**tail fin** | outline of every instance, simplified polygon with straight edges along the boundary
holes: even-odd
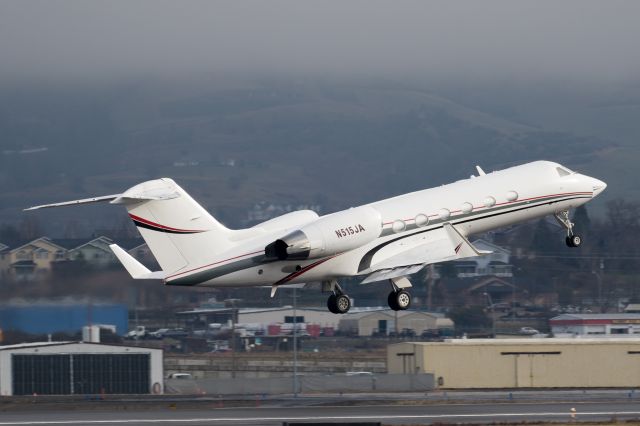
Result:
[[[164,272],[168,275],[190,266],[200,265],[212,256],[230,248],[233,244],[230,239],[231,231],[216,220],[171,179],[164,178],[141,183],[131,188],[111,203],[123,204]]]

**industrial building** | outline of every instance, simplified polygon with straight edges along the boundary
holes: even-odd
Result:
[[[348,334],[354,334],[360,336],[385,335],[392,333],[412,332],[415,335],[419,335],[426,331],[439,332],[443,334],[450,334],[455,324],[449,319],[434,313],[414,311],[400,311],[394,312],[386,309],[384,310],[356,312],[343,315],[340,320],[339,327],[340,332]]]
[[[146,394],[163,392],[163,352],[159,349],[76,342],[41,342],[4,346],[0,346],[0,395],[29,395]]]
[[[550,319],[549,321],[552,333],[556,336],[570,335],[595,337],[604,336],[613,336],[622,337],[630,335],[640,335],[640,314],[622,313],[604,313],[602,314],[563,314]]]
[[[249,324],[263,324],[284,323],[293,322],[294,310],[291,306],[281,308],[243,309],[238,310],[238,322]],[[317,324],[323,327],[337,327],[339,316],[331,313],[325,308],[313,309],[315,308],[299,308],[295,310],[296,322],[304,323]]]
[[[116,334],[123,335],[128,331],[128,307],[124,304],[102,303],[95,303],[75,301],[67,301],[57,302],[50,301],[46,302],[26,303],[17,303],[0,305],[0,330],[12,330],[35,334],[43,334],[60,332],[75,333],[81,330],[83,326],[94,324],[110,325],[115,326]]]
[[[601,387],[637,387],[640,374],[640,339],[591,339],[587,338],[573,339],[454,339],[443,342],[414,342],[389,345],[387,351],[387,366],[389,374],[433,374],[439,388],[461,389],[502,388],[578,388]]]

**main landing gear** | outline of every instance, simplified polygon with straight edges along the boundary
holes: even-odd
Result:
[[[569,247],[579,247],[582,243],[582,239],[580,235],[574,234],[573,229],[574,224],[570,221],[569,216],[569,212],[567,210],[556,213],[555,216],[556,220],[563,226],[567,229],[567,236],[565,239],[566,245]]]
[[[389,293],[387,301],[390,308],[395,311],[406,310],[410,307],[411,303],[411,297],[410,293],[403,289],[406,288],[411,287],[411,284],[407,278],[402,277],[389,280],[389,281],[393,290]]]
[[[332,293],[329,297],[327,301],[327,306],[329,311],[335,314],[344,314],[348,312],[351,306],[351,301],[349,297],[344,293],[342,289],[337,282],[334,280],[327,283],[323,283],[323,291],[327,286],[329,291]]]

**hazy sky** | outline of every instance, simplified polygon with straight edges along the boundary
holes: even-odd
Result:
[[[165,77],[184,77],[194,72],[255,71],[334,73],[381,75],[438,75],[540,78],[561,79],[625,80],[636,78],[640,70],[640,1],[631,0],[471,1],[276,1],[270,0],[248,1],[174,1],[0,0],[0,81],[51,79],[105,79],[154,74]]]

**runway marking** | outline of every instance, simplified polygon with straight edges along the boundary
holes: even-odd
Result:
[[[370,416],[360,415],[330,416],[298,416],[266,417],[246,417],[240,418],[236,417],[222,418],[164,419],[131,419],[97,420],[68,420],[0,422],[0,425],[39,425],[62,424],[111,424],[134,423],[193,423],[216,422],[257,422],[274,421],[341,420],[362,420],[379,419],[386,420],[419,419],[466,418],[511,417],[540,417],[547,416],[560,417],[570,417],[570,412],[561,412],[521,413],[497,413],[475,414],[436,414],[414,415],[374,415]],[[603,412],[580,412],[576,414],[580,418],[588,416],[617,416],[640,415],[640,411],[607,411]]]

